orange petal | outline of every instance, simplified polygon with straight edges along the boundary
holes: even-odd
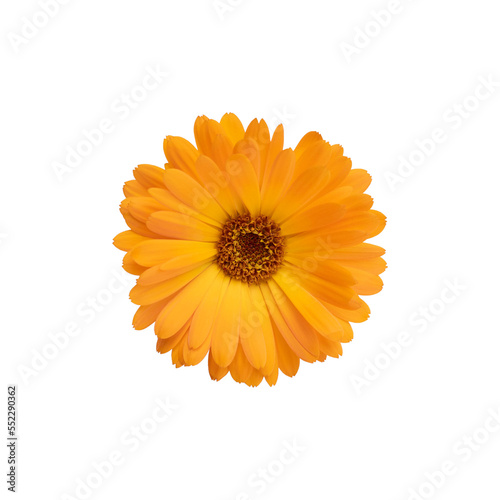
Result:
[[[284,129],[282,124],[279,124],[276,128],[274,132],[271,140],[269,146],[266,160],[265,164],[262,165],[263,169],[262,176],[262,180],[267,176],[266,171],[271,168],[280,152],[283,150],[284,140]],[[295,161],[295,154],[294,159]]]
[[[297,155],[296,166],[294,177],[296,178],[308,169],[316,167],[325,167],[330,159],[332,152],[331,146],[326,141],[320,140],[321,141],[316,141],[305,149],[301,155]]]
[[[229,367],[221,367],[215,363],[211,352],[209,352],[208,364],[209,372],[210,376],[212,380],[220,380],[228,373],[229,369]]]
[[[133,248],[137,244],[148,240],[148,238],[140,235],[130,230],[119,233],[114,239],[113,243],[117,248],[124,251],[128,251]]]
[[[276,282],[287,297],[307,323],[321,334],[333,340],[340,340],[342,333],[342,329],[335,318],[321,303],[321,302],[305,289],[296,283],[290,280],[282,268],[273,275],[273,281]],[[288,313],[285,318],[288,320]]]
[[[126,197],[141,196],[147,196],[148,193],[146,188],[140,183],[136,180],[134,180],[125,182],[123,189],[123,192]]]
[[[220,236],[220,231],[212,226],[210,226],[201,221],[186,214],[170,211],[160,211],[152,214],[145,225],[152,231],[167,238],[189,240],[196,241],[217,242]]]
[[[239,119],[235,114],[231,113],[227,113],[221,118],[220,122],[228,138],[229,138],[233,145],[235,144],[244,137],[245,132],[244,128]]]
[[[342,186],[351,186],[356,193],[363,193],[368,187],[371,183],[372,178],[370,174],[366,170],[360,169],[352,169],[349,173],[345,178],[339,185]]]
[[[180,170],[195,179],[199,178],[196,173],[195,164],[200,153],[198,151],[189,141],[181,137],[167,136],[164,142],[164,149],[165,155],[170,166]],[[159,188],[164,186],[155,186]]]
[[[164,175],[164,181],[167,189],[183,203],[219,222],[225,222],[228,216],[221,207],[215,200],[210,193],[191,177],[182,171],[173,169],[168,169]]]
[[[242,287],[241,310],[240,341],[246,357],[250,363],[255,369],[260,370],[266,365],[266,345],[263,328],[263,313],[256,308],[252,300],[250,289],[258,291],[256,286],[244,286]]]
[[[319,345],[317,336],[313,327],[300,311],[294,305],[290,300],[282,291],[272,279],[268,283],[276,303],[288,327],[297,341],[316,359],[319,355]],[[285,337],[283,330],[280,330]],[[277,322],[278,328],[279,323]],[[292,348],[294,347],[290,344]]]
[[[239,342],[240,320],[242,296],[242,289],[244,285],[238,280],[231,279],[225,294],[222,296],[218,309],[221,313],[217,315],[212,329],[211,352],[216,364],[221,367],[228,367],[234,358]]]
[[[153,187],[163,187],[163,174],[165,171],[165,169],[153,165],[145,164],[141,164],[135,170],[134,168],[133,174],[136,179],[143,187],[147,189]]]
[[[221,206],[231,217],[235,217],[239,211],[243,206],[241,202],[230,187],[230,177],[228,173],[220,168],[216,163],[207,156],[201,155],[197,161],[197,171],[204,186]]]
[[[166,209],[189,215],[214,226],[222,227],[222,223],[211,218],[181,202],[179,199],[166,189],[154,188],[150,188],[147,193],[157,201],[164,206],[163,210]]]
[[[342,205],[331,203],[329,203],[305,209],[298,212],[281,224],[282,235],[289,236],[306,231],[314,231],[326,226],[330,226],[341,218],[345,213],[345,209]]]
[[[139,264],[146,267],[151,267],[156,265],[165,263],[171,259],[177,258],[176,263],[178,267],[183,267],[207,258],[214,257],[217,253],[213,243],[205,242],[196,242],[184,240],[151,239],[143,242],[135,246],[131,253],[134,260]]]
[[[188,272],[165,281],[148,286],[136,285],[130,290],[130,298],[132,302],[138,305],[149,305],[171,296],[180,290],[203,272],[210,264],[206,264]]]
[[[240,154],[245,156],[249,160],[252,165],[260,186],[261,155],[260,157],[259,144],[252,138],[245,138],[238,142],[234,147],[234,154]],[[230,161],[231,157],[227,160]]]
[[[315,167],[307,170],[294,181],[274,212],[273,219],[279,224],[284,220],[297,212],[306,205],[309,201],[315,197],[322,186],[328,181],[330,174],[326,168],[322,167]]]
[[[134,316],[132,321],[133,325],[136,330],[142,330],[148,327],[153,324],[156,319],[158,315],[165,306],[169,300],[168,298],[161,301],[148,305],[140,306]]]
[[[221,272],[215,280],[213,285],[202,300],[199,306],[193,316],[188,336],[188,344],[190,348],[197,349],[209,338],[215,319],[221,297],[225,295],[230,279]]]
[[[143,223],[146,223],[151,214],[165,209],[166,208],[152,198],[148,196],[144,197],[134,197],[129,199],[128,208],[129,212],[134,218]]]
[[[297,372],[300,365],[300,359],[293,351],[284,339],[276,325],[274,323],[273,327],[279,368],[286,376],[293,377]],[[321,335],[320,340],[324,338]]]
[[[278,154],[273,164],[266,169],[262,183],[262,196],[261,211],[265,214],[271,214],[282,200],[283,195],[288,190],[293,176],[295,165],[295,155],[291,149],[287,149]]]
[[[260,213],[260,192],[258,180],[254,168],[246,156],[239,154],[235,154],[229,158],[226,168],[230,176],[231,185],[239,196],[251,215],[256,216]]]

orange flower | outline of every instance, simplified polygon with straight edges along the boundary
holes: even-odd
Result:
[[[359,296],[375,294],[381,290],[382,282],[378,275],[385,270],[384,249],[363,242],[380,233],[385,225],[385,216],[371,208],[374,200],[364,192],[372,179],[365,170],[353,169],[341,146],[328,144],[317,131],[306,134],[295,149],[283,149],[283,125],[278,125],[271,138],[265,121],[252,120],[246,131],[235,114],[225,114],[219,122],[203,116],[196,120],[194,130],[197,148],[181,137],[168,136],[163,143],[167,162],[164,168],[140,164],[134,172],[135,180],[125,182],[121,211],[130,230],[120,233],[114,240],[115,246],[127,252],[122,263],[125,270],[140,277],[130,293],[131,301],[140,306],[133,320],[134,328],[141,330],[154,323],[159,353],[172,352],[172,360],[176,367],[199,364],[207,355],[211,379],[219,380],[229,372],[234,380],[256,387],[264,377],[270,386],[276,383],[279,370],[291,377],[296,374],[301,360],[312,362],[342,355],[342,343],[351,341],[353,333],[350,322],[363,322],[369,317],[369,308]]]

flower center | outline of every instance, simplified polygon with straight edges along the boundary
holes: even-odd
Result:
[[[217,263],[226,275],[250,284],[255,284],[267,280],[279,267],[284,259],[285,249],[285,238],[280,234],[281,230],[277,224],[266,216],[261,215],[255,218],[245,214],[229,220],[223,226],[220,239],[217,245]]]

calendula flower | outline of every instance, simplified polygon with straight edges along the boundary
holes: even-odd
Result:
[[[372,179],[365,170],[353,169],[341,146],[328,144],[317,131],[306,134],[295,149],[284,149],[284,126],[278,125],[271,138],[265,121],[252,120],[246,131],[235,114],[225,114],[219,122],[203,116],[196,120],[194,128],[196,147],[181,137],[168,136],[164,142],[165,168],[141,164],[134,171],[135,180],[125,182],[121,211],[130,230],[120,233],[114,240],[115,245],[126,252],[122,267],[139,278],[129,294],[132,302],[140,306],[133,319],[134,328],[141,330],[153,324],[159,353],[172,352],[172,360],[176,367],[199,364],[207,355],[211,379],[219,380],[229,372],[234,380],[256,387],[264,377],[270,386],[276,383],[279,371],[290,377],[296,375],[301,359],[308,363],[342,355],[342,344],[351,341],[353,334],[350,323],[366,321],[370,310],[360,296],[375,294],[383,288],[379,273],[385,270],[384,249],[364,242],[384,229],[385,216],[371,208],[374,200],[364,192]]]

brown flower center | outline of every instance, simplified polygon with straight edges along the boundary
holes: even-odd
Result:
[[[285,238],[280,234],[281,230],[277,224],[266,216],[259,216],[253,219],[250,215],[246,214],[229,220],[223,226],[220,239],[217,245],[217,263],[226,275],[250,284],[255,284],[267,280],[281,266],[285,253]]]

